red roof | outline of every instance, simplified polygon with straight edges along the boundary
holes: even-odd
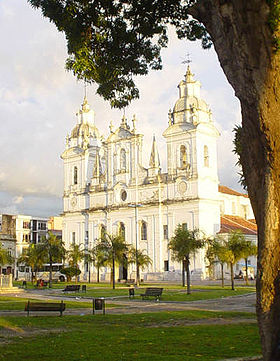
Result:
[[[219,184],[218,189],[219,192],[231,195],[242,196],[248,198],[248,195],[246,194],[241,193],[234,190],[226,186],[220,185]]]
[[[219,232],[220,233],[228,233],[235,230],[241,230],[244,234],[249,235],[257,235],[257,227],[256,223],[251,220],[247,220],[241,217],[229,215],[224,215],[222,216],[221,217],[221,228]]]

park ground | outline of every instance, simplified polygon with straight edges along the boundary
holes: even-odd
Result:
[[[228,287],[222,288],[217,284],[208,285],[204,284],[194,285],[190,296],[181,285],[164,284],[152,285],[164,288],[162,297],[159,302],[153,299],[143,300],[140,295],[149,284],[135,289],[135,297],[129,300],[127,287],[121,284],[113,291],[108,284],[88,284],[86,293],[73,293],[65,295],[62,291],[64,284],[57,283],[53,289],[35,289],[29,283],[27,289],[17,294],[0,294],[0,360],[67,360],[121,361],[140,360],[183,360],[187,361],[200,360],[251,359],[260,360],[260,343],[255,313],[255,289],[253,285],[247,286],[239,282],[234,292]],[[36,300],[42,302],[59,302],[63,299],[66,304],[66,310],[61,318],[55,313],[50,312],[46,313],[36,312],[27,317],[24,307],[27,300]],[[92,314],[92,298],[105,297],[106,315],[99,312]]]

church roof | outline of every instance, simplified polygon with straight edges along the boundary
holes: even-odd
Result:
[[[221,193],[232,195],[238,196],[242,196],[246,198],[248,198],[248,195],[247,194],[238,192],[226,186],[220,185],[219,184],[218,191]]]
[[[256,223],[251,220],[247,220],[241,217],[237,216],[228,215],[224,215],[222,216],[221,217],[221,228],[219,232],[217,233],[228,233],[232,231],[239,230],[241,230],[244,234],[249,235],[257,235],[257,227]]]

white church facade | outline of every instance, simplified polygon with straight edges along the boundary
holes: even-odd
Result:
[[[185,77],[179,84],[179,97],[169,114],[167,127],[163,134],[167,149],[167,172],[162,172],[155,137],[151,146],[149,166],[145,167],[142,161],[143,145],[143,137],[136,128],[136,119],[132,118],[131,125],[124,116],[119,126],[115,131],[110,124],[110,135],[105,139],[101,136],[95,122],[94,114],[85,98],[77,117],[77,123],[66,141],[66,147],[61,157],[64,163],[64,186],[63,239],[67,247],[73,242],[81,245],[81,249],[88,249],[93,247],[105,229],[110,234],[123,233],[127,244],[131,244],[145,251],[153,262],[141,274],[141,278],[148,280],[174,280],[180,278],[181,264],[173,261],[167,243],[173,235],[177,225],[184,223],[190,229],[198,228],[210,236],[220,232],[222,216],[226,214],[249,220],[253,215],[248,197],[240,193],[227,191],[228,188],[219,186],[217,163],[217,141],[219,133],[213,121],[211,111],[200,95],[200,82],[196,80],[188,67]],[[207,269],[205,259],[205,252],[203,248],[192,257],[191,268],[193,277],[203,278],[207,277]],[[131,265],[127,268],[120,264],[116,278],[121,279],[135,279],[135,265]],[[81,263],[82,279],[86,280],[91,271],[91,279],[95,279],[95,269],[89,269],[89,264]],[[110,271],[105,268],[101,273],[101,279],[108,280]]]

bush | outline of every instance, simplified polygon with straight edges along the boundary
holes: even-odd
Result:
[[[67,282],[70,282],[72,278],[72,277],[77,276],[79,276],[81,272],[79,269],[80,268],[72,267],[65,267],[61,269],[60,272],[66,276],[67,280]]]

